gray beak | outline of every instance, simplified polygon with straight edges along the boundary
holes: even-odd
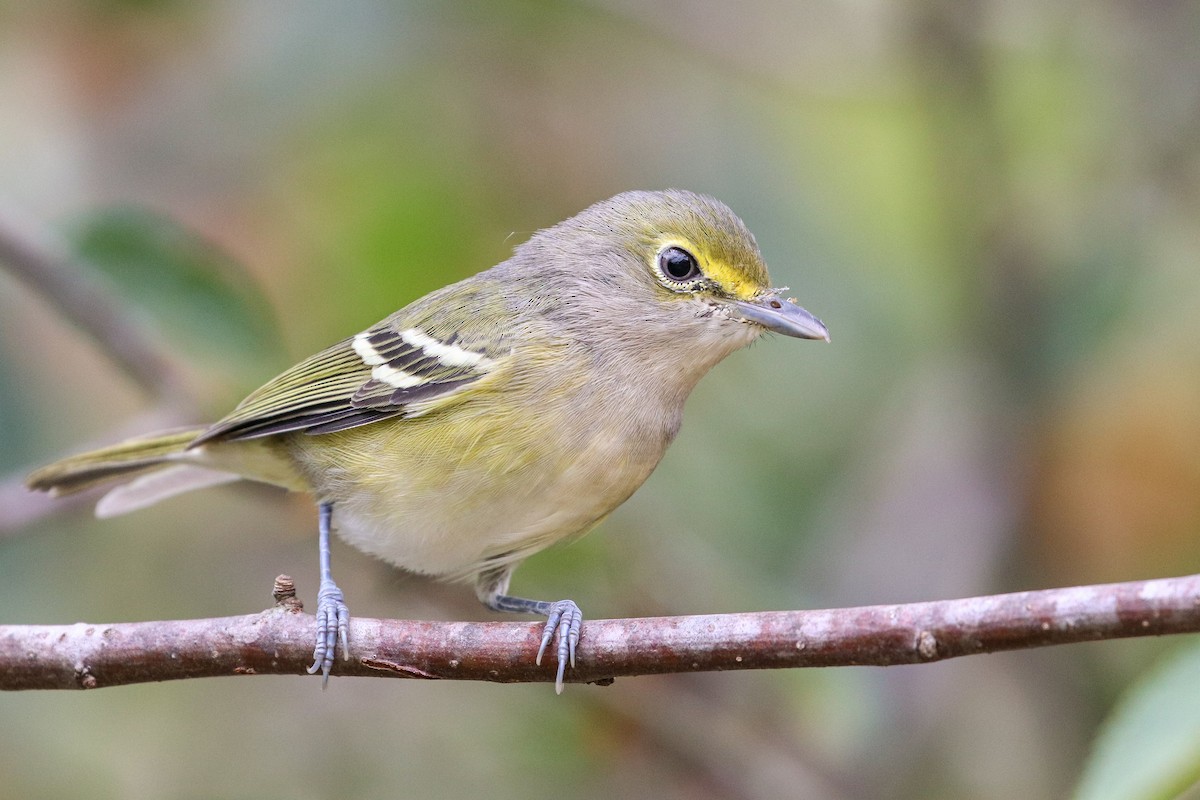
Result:
[[[731,302],[732,312],[744,320],[758,324],[770,331],[797,338],[830,341],[829,334],[824,324],[816,317],[790,299],[785,299],[772,291],[750,300]]]

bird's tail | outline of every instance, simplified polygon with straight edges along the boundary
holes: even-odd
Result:
[[[168,431],[128,440],[105,448],[69,457],[40,468],[29,475],[25,483],[30,489],[48,492],[56,496],[74,493],[108,483],[119,484],[100,501],[96,509],[97,516],[108,517],[134,510],[154,503],[161,499],[195,489],[236,480],[238,475],[181,462],[179,458],[205,428],[188,428]]]
[[[100,449],[69,457],[39,468],[27,477],[26,484],[30,489],[47,492],[56,496],[70,494],[105,483],[125,480],[167,466],[173,457],[183,453],[187,447],[204,429],[200,427],[168,431],[132,439]]]

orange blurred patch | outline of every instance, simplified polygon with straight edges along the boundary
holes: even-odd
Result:
[[[1085,380],[1049,420],[1031,505],[1038,561],[1056,580],[1093,582],[1200,572],[1200,369],[1165,361],[1125,366]]]

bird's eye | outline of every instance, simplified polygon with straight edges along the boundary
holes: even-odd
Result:
[[[677,246],[672,246],[664,249],[658,256],[659,269],[663,275],[673,281],[680,282],[688,282],[700,277],[701,273],[697,260],[691,253]]]

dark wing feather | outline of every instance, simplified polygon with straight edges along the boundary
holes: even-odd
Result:
[[[482,356],[478,364],[463,364],[440,356],[405,338],[414,329],[398,329],[395,321],[387,320],[364,333],[341,342],[292,367],[247,397],[234,411],[201,434],[191,446],[217,440],[247,439],[300,431],[312,434],[333,433],[390,418],[413,414],[413,404],[422,404],[419,413],[428,412],[429,402],[459,394],[496,371],[505,359]],[[441,345],[453,345],[454,336],[438,340]]]

